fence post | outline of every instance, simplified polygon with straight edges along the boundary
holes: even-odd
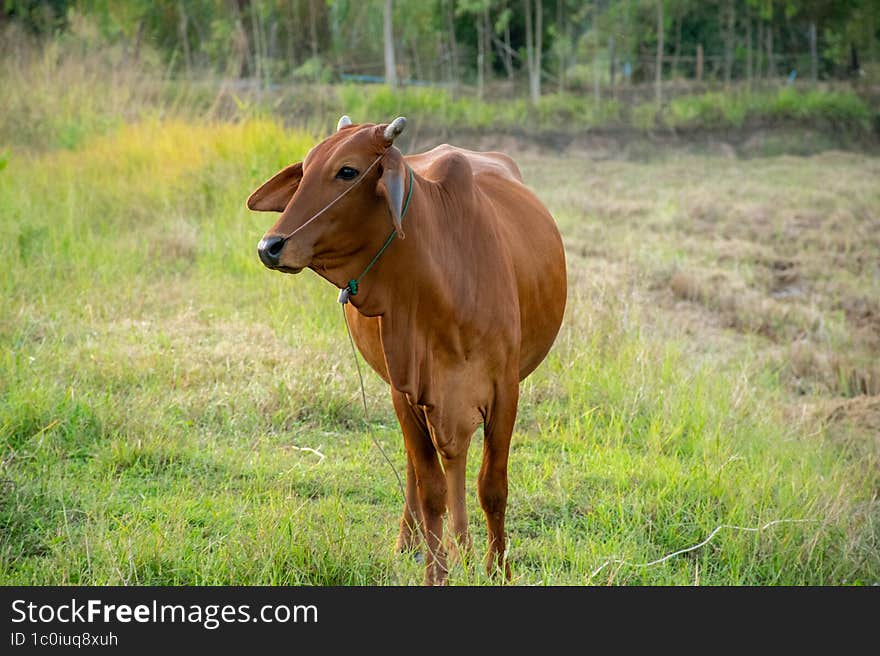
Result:
[[[655,75],[655,100],[659,106],[662,102],[662,69],[664,42],[663,2],[663,0],[658,0],[657,5],[657,36],[658,38],[657,45]]]
[[[703,76],[704,59],[703,52],[703,48],[702,44],[698,44],[696,54],[696,77],[698,82],[702,82]]]
[[[609,63],[610,69],[609,71],[610,75],[610,84],[613,90],[615,82],[615,45],[613,36],[609,36],[608,42],[608,46],[610,65]]]
[[[811,22],[809,30],[810,51],[811,57],[811,81],[815,84],[818,79],[818,68],[817,45],[817,27],[815,22]]]

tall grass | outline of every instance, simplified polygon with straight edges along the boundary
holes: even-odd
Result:
[[[405,112],[416,117],[420,124],[436,128],[458,127],[476,130],[486,129],[534,133],[548,132],[569,133],[594,129],[600,130],[628,128],[643,131],[662,129],[737,129],[749,124],[759,126],[786,124],[807,125],[833,130],[846,130],[857,133],[870,133],[875,114],[865,101],[853,92],[825,90],[785,88],[775,91],[733,93],[716,92],[679,96],[659,108],[650,102],[625,105],[616,100],[595,101],[592,97],[557,93],[544,95],[534,107],[525,99],[513,99],[502,102],[480,102],[469,96],[454,97],[450,92],[438,89],[413,88],[394,91],[386,87],[366,87],[348,85],[335,90],[338,104],[354,116],[385,117]]]
[[[803,91],[788,87],[772,92],[731,94],[718,92],[694,96],[685,96],[673,99],[660,115],[660,122],[671,128],[739,128],[748,123],[776,125],[788,123],[812,124],[832,129],[847,130],[859,133],[869,133],[874,116],[867,102],[851,92],[809,89]]]

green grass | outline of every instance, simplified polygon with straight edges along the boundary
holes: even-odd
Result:
[[[856,133],[870,133],[872,120],[877,113],[872,111],[867,102],[853,92],[815,89],[800,90],[787,86],[777,91],[730,93],[714,92],[697,95],[687,95],[672,99],[663,111],[661,121],[669,128],[728,129],[738,129],[748,123],[777,125],[786,124],[810,124],[833,130],[846,130]]]
[[[678,96],[659,108],[652,102],[642,102],[627,106],[616,100],[595,101],[589,94],[548,93],[534,107],[524,98],[484,102],[468,96],[455,96],[441,89],[423,88],[405,88],[395,92],[384,86],[369,87],[346,85],[329,90],[332,106],[340,107],[353,116],[394,116],[404,113],[416,119],[420,125],[446,129],[457,127],[473,130],[488,129],[539,134],[543,132],[574,133],[595,129],[632,129],[642,132],[660,129],[692,129],[713,130],[740,129],[747,125],[804,125],[859,134],[870,134],[876,113],[853,91],[783,88],[778,90],[755,92],[711,92]]]
[[[421,566],[392,552],[401,504],[396,481],[369,439],[372,432],[402,470],[403,445],[383,382],[368,376],[369,426],[362,420],[357,379],[333,289],[309,272],[293,278],[265,271],[256,258],[254,246],[273,219],[244,209],[247,193],[278,168],[301,157],[316,139],[268,120],[202,124],[171,119],[121,124],[79,140],[71,148],[41,152],[12,147],[0,178],[0,426],[0,584],[415,584],[422,580]],[[520,158],[528,181],[536,187],[562,225],[569,253],[569,310],[556,346],[543,366],[524,383],[510,466],[510,555],[517,584],[872,584],[880,581],[877,448],[805,411],[775,353],[786,344],[786,314],[776,343],[761,335],[763,304],[734,306],[746,318],[720,325],[702,290],[683,306],[667,300],[666,285],[673,270],[703,271],[713,258],[695,238],[706,220],[719,232],[743,225],[725,202],[750,187],[761,202],[801,211],[796,190],[831,165],[820,160],[770,159],[746,170],[724,160],[693,158],[677,163],[594,162],[536,156]],[[851,212],[877,213],[878,199],[871,185],[873,160],[855,155],[833,163],[840,179],[858,192],[843,195]],[[719,524],[756,527],[776,519],[805,520],[753,532],[723,530],[704,548],[647,569],[614,563],[592,576],[609,559],[643,563],[701,541]],[[480,562],[486,534],[474,491],[480,451],[478,432],[469,465],[471,525]],[[833,353],[857,352],[844,323],[830,321],[815,336]],[[736,257],[726,274],[754,287],[762,284],[757,261]],[[870,298],[873,269],[827,280]],[[455,567],[452,583],[488,583],[478,562]],[[721,179],[726,186],[719,201],[710,201]],[[704,311],[696,325],[683,320]]]
[[[395,116],[404,112],[424,126],[440,129],[494,130],[537,133],[544,132],[569,132],[594,128],[619,126],[623,119],[621,104],[615,101],[594,102],[592,98],[565,94],[547,94],[533,107],[526,98],[508,99],[502,102],[482,102],[468,95],[454,95],[444,89],[413,87],[393,91],[386,86],[366,86],[350,84],[328,89],[335,105],[342,108],[353,117],[368,116]]]

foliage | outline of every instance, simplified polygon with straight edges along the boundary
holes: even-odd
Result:
[[[857,132],[871,132],[872,113],[866,102],[856,94],[849,92],[810,89],[802,91],[791,88],[784,88],[775,92],[763,93],[747,92],[736,94],[714,92],[693,96],[683,96],[672,100],[663,112],[663,123],[672,128],[739,128],[749,121],[754,124],[769,123],[775,124],[797,122],[850,130]]]
[[[94,22],[102,37],[129,46],[136,52],[146,44],[156,48],[171,69],[189,74],[195,69],[274,81],[289,79],[310,60],[317,60],[337,73],[382,75],[382,3],[353,0],[188,0],[126,0],[4,0],[0,16],[26,26],[32,32],[48,35],[65,31],[84,17]],[[614,36],[617,63],[631,62],[635,81],[652,78],[653,54],[657,41],[656,8],[659,1],[665,7],[663,27],[666,56],[693,56],[701,44],[707,56],[707,75],[720,78],[728,37],[726,15],[733,10],[734,78],[746,78],[748,57],[766,73],[769,69],[763,59],[767,43],[757,43],[758,34],[772,34],[776,72],[786,76],[791,69],[809,72],[809,25],[816,24],[818,69],[823,78],[848,77],[870,69],[853,60],[877,61],[880,57],[880,7],[874,0],[852,0],[845,2],[794,2],[790,0],[731,0],[720,3],[689,0],[648,0],[586,3],[560,0],[543,3],[542,37],[547,55],[545,74],[566,76],[565,69],[591,63],[595,57],[608,61],[607,39]],[[525,23],[521,2],[510,0],[399,0],[394,3],[395,43],[403,79],[447,80],[452,66],[453,48],[457,49],[455,80],[474,80],[476,74],[481,15],[486,11],[486,22],[496,37],[487,54],[492,72],[501,77],[509,64],[519,73],[524,71]],[[506,60],[506,46],[517,55]],[[693,62],[683,67],[693,76]]]

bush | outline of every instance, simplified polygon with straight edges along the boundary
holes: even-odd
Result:
[[[292,76],[294,80],[308,82],[317,82],[328,83],[332,80],[333,74],[331,69],[324,66],[320,58],[316,57],[311,57],[293,71]]]
[[[851,92],[813,90],[805,93],[799,93],[793,89],[788,88],[780,91],[770,109],[771,113],[778,118],[831,123],[834,126],[855,129],[870,130],[871,111],[863,99]]]
[[[637,129],[643,131],[651,131],[657,126],[658,108],[654,103],[646,103],[635,107],[631,110],[631,124]]]
[[[731,93],[712,92],[699,95],[679,97],[671,101],[662,114],[663,123],[671,128],[696,129],[740,128],[748,122],[794,122],[828,124],[833,127],[869,131],[871,123],[871,112],[867,104],[858,95],[851,91],[799,90],[793,87],[786,87],[776,92],[750,93]]]

